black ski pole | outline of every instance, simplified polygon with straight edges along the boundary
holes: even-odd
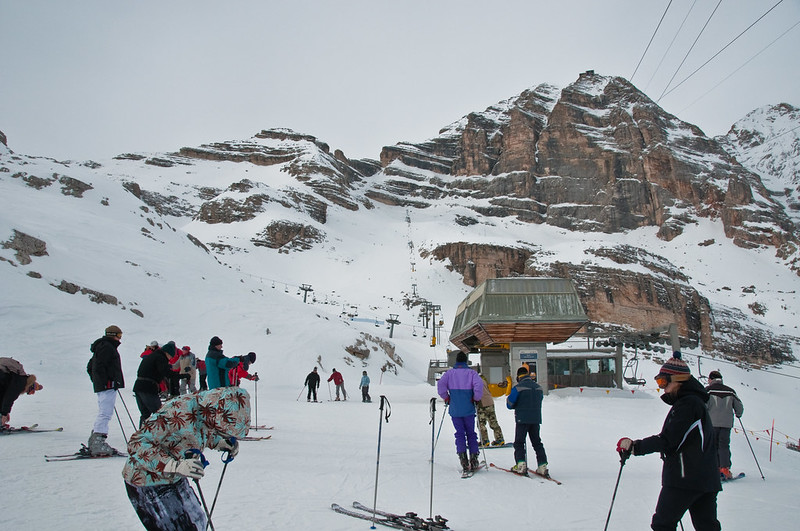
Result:
[[[626,461],[630,457],[631,453],[628,451],[629,452],[620,452],[620,467],[617,478],[608,514],[604,529],[604,531],[607,531],[610,518],[618,488],[620,481],[622,471]]]
[[[134,421],[126,404],[119,389],[117,389],[117,392],[120,399],[132,424],[134,431],[138,430],[138,427]]]
[[[224,465],[211,507],[208,515],[210,525],[211,520],[211,516],[213,513],[224,477],[228,464],[234,459],[230,455],[230,451],[226,451],[222,453],[221,459]],[[236,439],[232,436],[229,440],[229,444],[233,445],[236,443]],[[227,457],[224,455],[227,453]]]
[[[436,402],[436,398],[430,398],[430,414],[431,418],[429,423],[431,426],[431,465],[430,488],[430,498],[429,517],[432,518],[433,491],[434,485],[434,465],[435,443],[435,420]]]
[[[446,416],[447,409],[449,405],[446,401],[445,406],[443,412],[442,418],[440,422],[439,428],[436,436],[436,440],[434,446],[438,445],[438,441],[441,431],[444,420]]]
[[[121,431],[126,442],[126,445],[128,440],[123,427],[122,424],[120,417],[117,411],[116,407],[115,406],[114,411],[121,429]]]
[[[198,478],[192,478],[195,484],[205,513],[207,517],[207,524],[206,528],[210,527],[212,531],[215,531],[213,524],[211,521],[210,515]],[[199,449],[191,449],[184,452],[184,456],[187,460],[197,455],[204,469],[209,463]]]
[[[389,402],[385,395],[381,395],[379,409],[380,413],[379,418],[379,426],[376,465],[376,470],[375,485],[373,503],[373,524],[370,529],[376,529],[375,524],[377,508],[377,495],[381,444],[382,426],[384,418],[384,402],[387,408],[385,415],[385,419],[387,423],[391,414],[391,407]]]
[[[297,401],[298,401],[306,387],[306,386],[305,382],[303,386],[301,389],[301,391],[296,400]]]
[[[211,520],[207,505],[198,479],[194,478],[196,479],[193,480],[197,488],[202,504],[202,505],[207,517],[207,529],[209,526],[212,531],[216,531]]]
[[[255,376],[256,378],[254,382],[255,386],[254,392],[255,396],[255,422],[254,426],[257,431],[258,427],[258,390],[257,392],[258,384],[258,376],[256,371]]]
[[[740,417],[738,417],[739,422],[747,441],[747,442],[758,468],[761,475],[762,480],[765,480],[765,478],[762,471],[754,452],[748,436]]]

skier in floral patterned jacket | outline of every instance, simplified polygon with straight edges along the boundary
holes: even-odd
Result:
[[[156,413],[147,419],[142,428],[131,436],[128,445],[128,458],[122,472],[129,498],[141,521],[147,530],[206,530],[207,516],[187,479],[199,480],[205,474],[200,452],[207,448],[228,452],[230,460],[238,454],[239,440],[247,434],[250,423],[250,397],[246,390],[234,387],[226,387],[181,396],[169,401]]]

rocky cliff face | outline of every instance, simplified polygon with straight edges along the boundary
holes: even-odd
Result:
[[[799,272],[797,236],[792,209],[800,196],[800,177],[778,187],[773,177],[765,187],[762,175],[797,175],[797,140],[782,151],[793,154],[774,161],[764,143],[766,138],[798,126],[797,110],[784,104],[734,127],[726,138],[710,139],[698,128],[671,116],[625,79],[597,75],[590,71],[562,90],[545,84],[477,113],[473,113],[441,131],[438,137],[419,144],[404,143],[384,148],[380,158],[383,168],[366,193],[370,199],[387,204],[424,208],[444,202],[472,209],[474,216],[456,215],[456,224],[466,227],[512,216],[524,223],[553,225],[570,231],[618,233],[644,227],[658,227],[658,237],[667,242],[681,236],[686,226],[703,219],[720,220],[727,238],[741,248],[768,250]],[[780,359],[792,350],[785,341],[772,335],[767,343],[740,340],[722,331],[735,328],[735,312],[721,307],[718,315],[685,275],[663,258],[636,248],[601,248],[588,253],[619,263],[621,268],[596,266],[588,256],[585,263],[551,261],[537,263],[537,245],[523,242],[514,247],[459,241],[422,250],[462,275],[465,283],[473,287],[487,279],[518,275],[567,277],[574,280],[591,321],[642,330],[675,320],[682,334],[710,350],[737,351],[746,358],[763,360]],[[762,120],[776,125],[767,132],[755,128]]]
[[[718,142],[705,136],[698,128],[669,115],[626,80],[586,73],[559,93],[553,86],[543,85],[480,113],[472,113],[428,142],[387,147],[381,155],[385,178],[371,198],[391,204],[407,204],[420,198],[468,197],[486,199],[488,204],[471,207],[483,215],[503,217],[511,214],[526,222],[543,223],[578,231],[618,232],[644,226],[659,226],[659,237],[668,241],[680,234],[684,225],[702,217],[723,219],[727,236],[742,247],[771,246],[788,256],[797,250],[791,221],[763,185],[759,177],[739,164]],[[455,178],[478,175],[485,177],[479,180]],[[436,172],[435,178],[416,170]]]

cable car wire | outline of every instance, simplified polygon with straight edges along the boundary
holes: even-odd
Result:
[[[662,93],[656,101],[658,103],[664,95],[667,90],[678,73],[691,52],[716,12],[723,0],[719,0],[719,1],[701,29],[697,36],[678,67],[673,75],[670,79]]]
[[[720,81],[710,89],[678,112],[679,115],[692,106],[718,87],[766,50],[774,44],[780,39],[800,24],[800,21],[798,21],[774,40],[751,57],[740,66]],[[788,131],[777,136],[780,136],[790,131]]]
[[[659,100],[666,95],[672,92],[680,86],[719,55],[768,14],[785,0],[780,0],[763,14],[732,40],[701,65],[685,78],[676,85],[659,97]]]
[[[658,71],[659,71],[666,57],[670,51],[674,43],[697,2],[697,0],[694,0],[689,10],[680,25],[663,55],[652,75],[645,86],[643,92],[647,93],[647,89]]]
[[[658,24],[653,33],[634,71],[629,80],[632,81],[653,41],[653,40],[661,25],[671,5],[673,0],[670,1],[661,17]]]

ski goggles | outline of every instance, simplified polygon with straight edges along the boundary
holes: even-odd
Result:
[[[659,374],[654,377],[657,384],[660,389],[664,389],[671,381],[670,375],[664,374]]]

